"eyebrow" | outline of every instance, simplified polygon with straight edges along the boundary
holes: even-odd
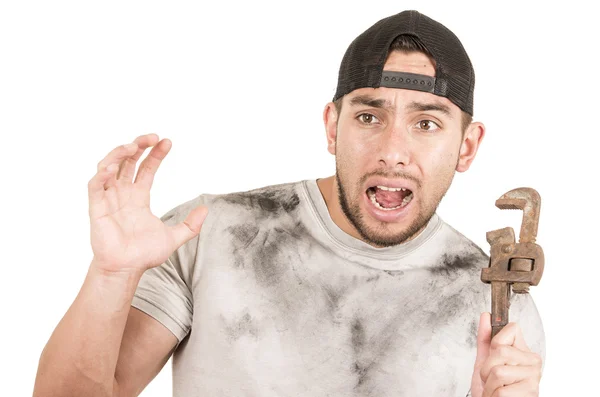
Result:
[[[407,105],[407,111],[419,111],[423,112],[428,111],[438,111],[444,114],[450,118],[453,118],[450,107],[442,103],[434,102],[430,103],[426,103],[414,101]]]
[[[350,106],[355,106],[362,105],[376,108],[380,108],[392,111],[394,110],[394,108],[390,101],[383,99],[377,99],[369,95],[358,95],[360,96],[353,97],[350,101]]]
[[[362,105],[371,107],[384,109],[390,111],[395,111],[394,107],[391,102],[385,99],[377,99],[369,95],[360,95],[350,99],[350,106],[357,106]],[[444,114],[450,118],[453,118],[450,107],[442,103],[434,102],[422,102],[412,101],[405,107],[409,111],[438,111]]]

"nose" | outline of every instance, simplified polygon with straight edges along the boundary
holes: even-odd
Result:
[[[409,165],[411,160],[410,141],[410,137],[408,132],[406,129],[392,125],[383,132],[378,153],[380,165],[385,167],[394,168],[398,167],[403,168]]]

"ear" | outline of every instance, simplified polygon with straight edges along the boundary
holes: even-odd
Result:
[[[479,122],[472,122],[467,128],[464,135],[459,154],[459,158],[456,167],[456,171],[460,172],[464,172],[468,170],[476,155],[478,149],[485,135],[485,126]]]
[[[327,146],[329,153],[335,155],[335,151],[337,135],[337,129],[338,115],[335,106],[334,102],[328,102],[324,109],[323,115],[323,119],[325,127],[327,140]]]

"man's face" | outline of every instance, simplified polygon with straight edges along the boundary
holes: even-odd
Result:
[[[344,97],[341,111],[338,118],[335,146],[336,164],[336,177],[340,205],[345,215],[366,242],[381,247],[399,244],[411,238],[425,227],[451,183],[456,169],[462,142],[462,113],[458,107],[445,98],[419,91],[390,88],[363,88],[352,91]],[[435,67],[427,56],[416,52],[410,53],[392,52],[385,65],[384,70],[416,73],[435,76]]]

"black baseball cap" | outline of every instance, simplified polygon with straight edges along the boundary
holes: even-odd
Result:
[[[358,88],[370,87],[374,88],[385,87],[419,90],[447,98],[468,114],[473,115],[473,97],[475,77],[473,67],[465,50],[457,36],[442,24],[414,10],[402,12],[380,20],[361,34],[350,44],[343,58],[339,71],[337,88],[333,101],[338,99]],[[411,73],[387,71],[383,70],[388,54],[390,46],[396,37],[404,34],[416,37],[430,53],[435,62],[435,77]]]

